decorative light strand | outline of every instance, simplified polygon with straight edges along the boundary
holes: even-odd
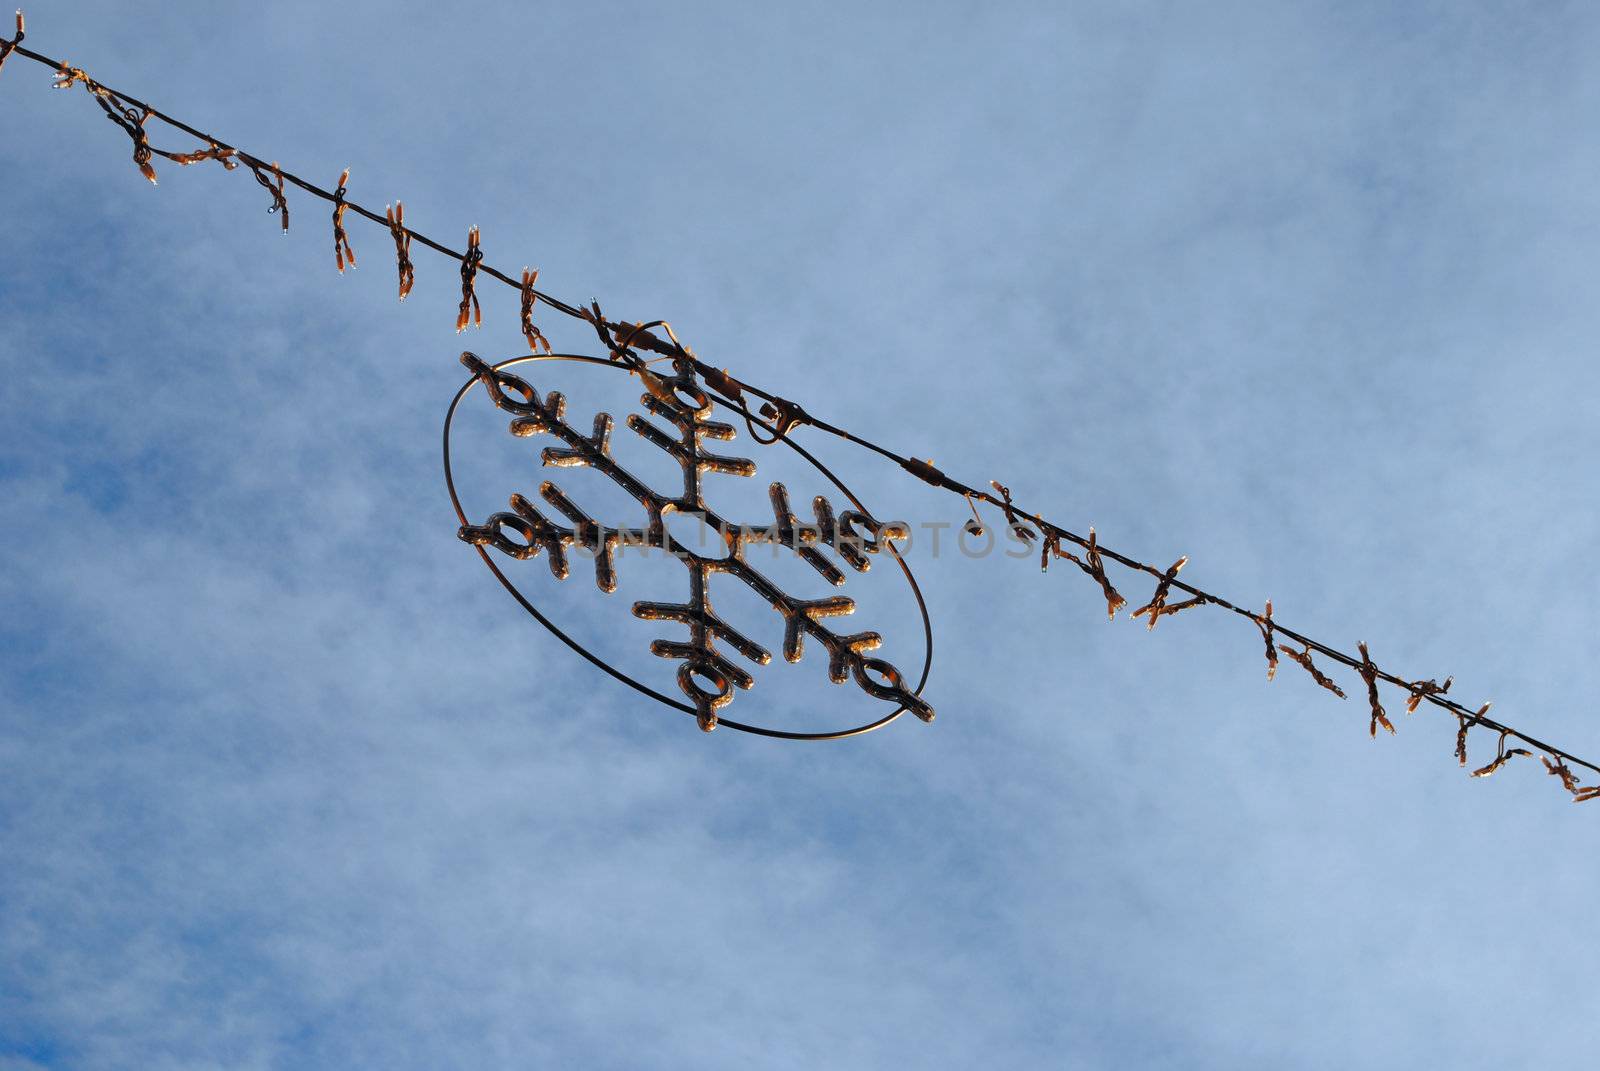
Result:
[[[550,345],[528,319],[535,299],[556,311],[590,323],[613,358],[640,376],[648,390],[662,382],[633,350],[637,347],[669,357],[680,370],[689,369],[748,422],[755,417],[744,394],[760,399],[760,415],[773,424],[776,440],[805,425],[885,457],[926,483],[967,500],[998,508],[1015,531],[1022,509],[1003,485],[992,483],[997,494],[962,484],[926,461],[894,451],[816,417],[802,407],[701,361],[660,321],[644,325],[607,321],[594,302],[587,310],[533,288],[537,273],[524,272],[520,280],[483,263],[476,226],[470,232],[467,252],[456,251],[404,225],[400,203],[381,215],[343,197],[343,185],[333,193],[172,117],[131,96],[103,85],[82,70],[23,47],[24,22],[18,11],[15,39],[0,39],[0,68],[13,53],[53,69],[56,89],[81,84],[135,141],[135,161],[152,182],[151,154],[183,164],[214,158],[230,169],[241,161],[274,197],[269,212],[280,213],[282,230],[289,228],[285,183],[333,204],[341,244],[345,210],[388,228],[396,244],[400,298],[405,299],[415,280],[409,253],[412,240],[461,263],[462,302],[458,310],[458,330],[482,320],[474,286],[479,273],[517,289],[522,299],[523,327],[531,348]],[[1366,685],[1374,736],[1379,726],[1395,731],[1378,698],[1379,682],[1404,690],[1408,715],[1426,701],[1458,718],[1455,756],[1465,766],[1468,731],[1477,726],[1499,734],[1496,758],[1472,775],[1487,778],[1517,755],[1532,756],[1528,748],[1505,746],[1514,739],[1541,753],[1546,768],[1578,802],[1600,798],[1600,784],[1581,786],[1570,768],[1574,764],[1600,776],[1600,767],[1486,716],[1489,703],[1474,711],[1446,695],[1449,685],[1403,678],[1377,667],[1362,643],[1359,658],[1276,623],[1270,602],[1260,615],[1177,578],[1187,556],[1164,570],[1102,546],[1092,527],[1085,538],[1030,512],[1042,541],[1041,569],[1054,557],[1069,559],[1101,586],[1112,619],[1127,604],[1105,574],[1104,559],[1156,579],[1155,593],[1133,616],[1147,616],[1152,630],[1159,619],[1192,607],[1210,606],[1231,612],[1252,622],[1265,640],[1270,680],[1275,674],[1279,652],[1301,665],[1318,685],[1344,699],[1347,693],[1313,663],[1314,653],[1355,671]],[[150,148],[144,126],[152,117],[201,141],[207,148],[185,153]],[[1176,604],[1166,601],[1174,589],[1190,597]],[[1086,551],[1082,559],[1065,548],[1069,542]],[[663,340],[649,329],[661,326],[670,338]],[[1282,639],[1301,645],[1299,652],[1281,643]]]

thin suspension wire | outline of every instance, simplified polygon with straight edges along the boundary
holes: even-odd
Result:
[[[230,152],[249,166],[275,170],[273,163],[214,137],[124,92],[116,90],[82,74],[80,70],[18,44],[10,51],[58,71],[77,71],[79,75],[74,81],[82,82],[93,95],[112,97],[204,142]],[[332,204],[340,204],[340,199],[332,192],[286,170],[279,169],[283,181]],[[417,242],[463,264],[468,260],[467,253],[457,251],[409,227],[400,229]],[[581,309],[535,289],[535,297],[568,316],[587,319]],[[351,200],[342,200],[348,211],[388,228],[387,217]],[[479,272],[521,291],[521,283],[510,276],[485,263],[478,266]]]
[[[1598,774],[1600,767],[1486,716],[1481,709],[1476,711],[1437,692],[1422,691],[1419,696],[1416,682],[1402,678],[1382,669],[1376,669],[1377,678],[1465,719],[1471,725],[1505,733],[1553,756],[1576,763]],[[1120,553],[1101,544],[1096,544],[1100,554],[1130,569],[1148,574],[1195,598],[1263,625],[1265,617],[1179,579],[1167,577],[1164,570]],[[1281,624],[1274,618],[1273,632],[1358,672],[1364,664],[1362,660]],[[918,462],[847,431],[813,418],[808,422],[820,430],[877,453],[916,473]],[[1003,500],[988,491],[967,486],[939,473],[936,485],[969,499],[977,499],[999,508],[1004,508]],[[1087,549],[1091,546],[1089,539],[1033,514],[1027,514],[1027,519],[1048,533]],[[1025,508],[1013,501],[1010,506],[1018,513],[1026,513]],[[922,475],[925,482],[935,482]]]
[[[693,368],[712,390],[712,396],[751,422],[760,419],[741,397],[746,392],[764,401],[763,411],[778,439],[787,440],[792,429],[805,424],[888,459],[925,482],[971,501],[980,501],[1026,519],[1048,537],[1069,542],[1157,580],[1159,584],[1189,594],[1191,605],[1214,605],[1251,621],[1265,632],[1301,644],[1307,655],[1312,651],[1361,674],[1370,669],[1374,678],[1406,691],[1410,707],[1423,700],[1457,717],[1462,731],[1478,726],[1501,734],[1501,739],[1514,738],[1562,762],[1574,763],[1600,775],[1599,766],[1487,716],[1488,703],[1476,710],[1446,696],[1434,682],[1405,679],[1372,664],[1177,578],[1175,566],[1165,570],[1103,546],[1092,535],[1083,537],[983,488],[966,486],[923,460],[897,452],[815,416],[794,403],[702,361],[672,335],[670,326],[659,320],[645,325],[606,320],[595,302],[587,309],[547,294],[483,261],[475,250],[458,251],[371,209],[206,133],[130,95],[102,84],[81,70],[22,46],[21,13],[16,37],[9,42],[0,37],[0,63],[15,54],[56,70],[59,89],[81,82],[94,97],[116,101],[147,119],[153,118],[206,143],[210,148],[196,153],[154,152],[183,164],[214,158],[228,166],[232,157],[242,161],[266,184],[262,172],[385,228],[399,240],[401,235],[539,301],[556,311],[591,324],[616,360],[627,365],[650,386],[653,378],[644,361],[632,352],[633,345],[656,352]],[[1151,623],[1176,608],[1155,603]],[[137,149],[145,145],[142,120],[133,136]],[[648,328],[662,325],[671,338],[663,341]],[[1374,727],[1382,713],[1374,698]],[[1574,798],[1596,798],[1588,788]]]

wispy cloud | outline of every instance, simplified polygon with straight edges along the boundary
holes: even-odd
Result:
[[[438,471],[438,426],[463,342],[488,355],[522,350],[514,290],[481,288],[485,328],[455,337],[456,272],[417,250],[417,291],[396,309],[391,244],[381,228],[350,228],[361,267],[336,275],[325,206],[300,203],[285,239],[249,175],[189,167],[152,190],[129,163],[126,139],[30,64],[3,71],[0,494],[0,1067],[689,1066],[1475,1066],[1592,1052],[1593,819],[1533,763],[1473,782],[1453,762],[1454,724],[1421,711],[1374,744],[1358,679],[1343,705],[1291,667],[1265,687],[1257,632],[1200,608],[1146,630],[1105,616],[1099,589],[1076,571],[995,558],[918,564],[936,614],[935,722],[824,747],[789,747],[695,727],[596,675],[519,615],[454,534]],[[352,197],[405,201],[408,223],[458,243],[479,224],[487,260],[635,320],[667,315],[702,355],[980,484],[992,478],[1147,559],[1191,556],[1184,576],[1243,599],[1273,597],[1278,617],[1495,701],[1513,722],[1588,754],[1595,614],[1582,568],[1595,532],[1592,271],[1596,20],[1585,11],[1313,6],[1261,10],[880,8],[492,9],[271,6],[253,12],[75,2],[32,14],[30,42],[328,183],[349,165]],[[621,592],[607,604],[581,576],[550,598],[597,643],[651,670]],[[751,695],[782,716],[850,696],[808,662]],[[857,457],[860,491],[901,517],[960,511]],[[537,484],[531,456],[505,462],[503,495]],[[552,321],[558,349],[593,340]]]

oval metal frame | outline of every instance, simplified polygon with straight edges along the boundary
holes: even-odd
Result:
[[[543,614],[500,569],[484,546],[473,547],[492,574],[527,613],[576,653],[598,668],[642,694],[693,717],[697,709],[660,692],[615,667],[584,647]],[[904,705],[879,719],[847,729],[821,732],[801,732],[775,729],[719,717],[717,725],[750,734],[779,739],[813,741],[837,740],[861,735],[886,726],[908,712]],[[923,623],[925,647],[924,664],[913,694],[920,696],[930,673],[933,654],[933,636],[927,604],[912,571],[891,541],[885,546],[906,579]],[[462,526],[472,524],[462,507],[455,485],[451,457],[451,429],[458,406],[478,380],[473,377],[458,390],[447,409],[442,435],[442,456],[447,489],[454,510]],[[496,371],[524,363],[551,360],[595,365],[627,372],[627,367],[609,359],[577,354],[529,354],[501,361],[492,366]],[[784,435],[777,436],[826,478],[859,512],[872,515],[854,494],[822,461]],[[776,433],[774,426],[742,407],[736,407],[713,392],[706,392],[712,402],[760,425],[770,433]]]

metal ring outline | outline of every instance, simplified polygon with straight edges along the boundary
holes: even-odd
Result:
[[[697,715],[696,709],[655,689],[611,665],[577,642],[535,607],[503,572],[482,545],[473,548],[493,575],[525,611],[572,650],[604,672],[642,694],[693,717]],[[749,734],[784,740],[819,741],[845,739],[877,730],[900,718],[909,709],[902,705],[882,718],[847,729],[819,732],[790,732],[718,717],[718,725]],[[891,541],[885,545],[907,582],[922,621],[925,646],[924,663],[913,694],[920,696],[930,675],[933,653],[933,633],[926,601],[912,571]],[[442,432],[442,453],[446,487],[454,510],[462,526],[470,523],[457,494],[451,461],[451,428],[459,404],[479,379],[473,376],[457,392],[448,406]],[[627,367],[605,358],[575,354],[527,354],[492,364],[496,371],[524,363],[552,360],[595,365],[627,371]],[[858,511],[871,517],[870,511],[827,466],[803,447],[784,436],[778,437],[826,478]],[[733,406],[713,392],[706,392],[711,401],[759,423],[770,433],[776,433],[773,425]]]

